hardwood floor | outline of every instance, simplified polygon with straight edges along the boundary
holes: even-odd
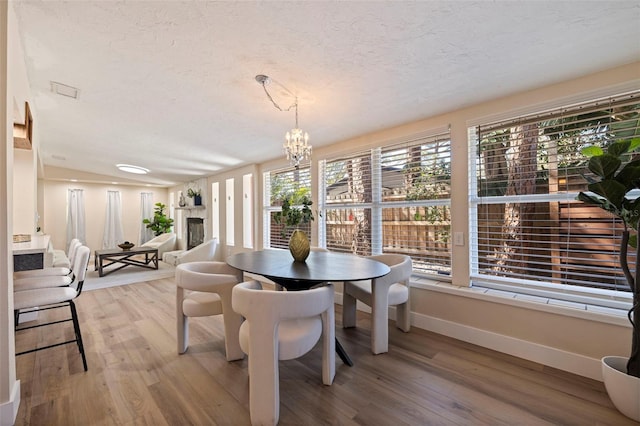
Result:
[[[84,373],[77,345],[67,345],[17,357],[17,374],[21,384],[21,398],[16,425],[249,425],[247,360],[229,362],[225,360],[221,317],[191,318],[190,347],[184,355],[177,355],[175,323],[175,288],[172,278],[155,281],[84,292],[77,301],[89,370]],[[638,424],[616,412],[601,383],[415,328],[407,335],[390,326],[390,352],[374,357],[369,351],[369,316],[359,312],[358,328],[343,330],[338,305],[336,334],[356,364],[351,368],[336,358],[336,377],[333,386],[322,386],[320,345],[300,359],[280,363],[281,425],[625,425]],[[19,333],[15,340],[18,351],[71,336],[72,324],[66,323]],[[68,313],[55,310],[45,314],[50,317]]]

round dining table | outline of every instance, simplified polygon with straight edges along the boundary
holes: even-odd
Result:
[[[294,260],[288,250],[272,249],[267,249],[259,251],[243,252],[229,256],[226,261],[230,266],[243,271],[263,276],[280,285],[290,291],[305,290],[322,283],[329,282],[357,281],[378,278],[391,272],[389,266],[377,261],[363,257],[349,254],[319,251],[312,251],[305,262],[298,262]],[[352,366],[353,362],[336,338],[336,351],[345,364]]]

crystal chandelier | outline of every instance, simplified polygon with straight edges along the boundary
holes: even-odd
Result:
[[[295,108],[295,128],[286,133],[283,147],[286,157],[294,167],[298,168],[301,161],[309,160],[311,155],[312,147],[308,142],[309,138],[308,133],[299,128],[298,121],[298,98],[285,87],[278,83],[284,90],[294,97],[295,101],[292,105],[285,109],[281,108],[273,99],[265,86],[272,81],[267,75],[257,75],[255,78],[262,86],[268,98],[277,109],[281,111],[288,111]]]
[[[287,160],[289,160],[291,164],[297,168],[299,165],[300,161],[310,159],[312,146],[308,144],[309,137],[308,133],[299,128],[298,123],[298,116],[297,99],[296,97],[295,108],[295,128],[286,133],[283,147]]]

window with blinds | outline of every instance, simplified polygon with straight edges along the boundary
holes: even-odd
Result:
[[[372,254],[372,210],[372,156],[370,150],[352,155],[324,162],[323,166],[324,198],[324,216],[323,220],[326,248],[332,251],[352,253],[365,256]]]
[[[361,255],[388,253],[406,254],[413,258],[415,272],[450,275],[451,260],[450,239],[450,207],[451,145],[449,131],[444,133],[405,141],[331,160],[321,162],[324,222],[323,233],[327,248],[333,251],[348,252]]]
[[[449,132],[386,147],[381,150],[381,171],[382,193],[381,201],[382,211],[382,252],[387,253],[395,253],[411,255],[414,271],[430,274],[450,275],[451,265],[451,217],[450,213],[451,171],[451,144]]]
[[[618,264],[618,257],[621,226],[615,218],[598,208],[576,201],[577,193],[587,190],[588,177],[587,160],[581,153],[582,148],[592,145],[606,147],[614,141],[640,136],[640,92],[627,94],[498,123],[479,125],[472,133],[476,140],[472,145],[474,162],[470,185],[472,244],[472,281],[487,283],[508,283],[525,287],[570,291],[580,290],[592,294],[610,291],[629,291]],[[635,263],[634,253],[630,253],[630,265]]]
[[[298,168],[289,168],[271,171],[264,173],[264,201],[263,205],[264,217],[264,237],[263,239],[265,248],[287,248],[291,230],[283,235],[283,226],[276,223],[274,219],[274,214],[281,210],[283,200],[288,197],[294,206],[299,205],[300,200],[304,197],[311,198],[311,179],[309,167],[302,167]],[[302,224],[299,228],[310,236],[311,234],[311,224]]]

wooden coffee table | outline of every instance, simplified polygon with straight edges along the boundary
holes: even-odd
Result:
[[[128,266],[135,266],[158,270],[158,251],[156,248],[138,247],[129,250],[115,249],[95,250],[95,270],[99,272],[99,276],[102,277],[119,270]],[[114,264],[122,264],[116,268],[105,271],[104,268]],[[144,255],[144,261],[141,257],[133,258],[140,255]]]

